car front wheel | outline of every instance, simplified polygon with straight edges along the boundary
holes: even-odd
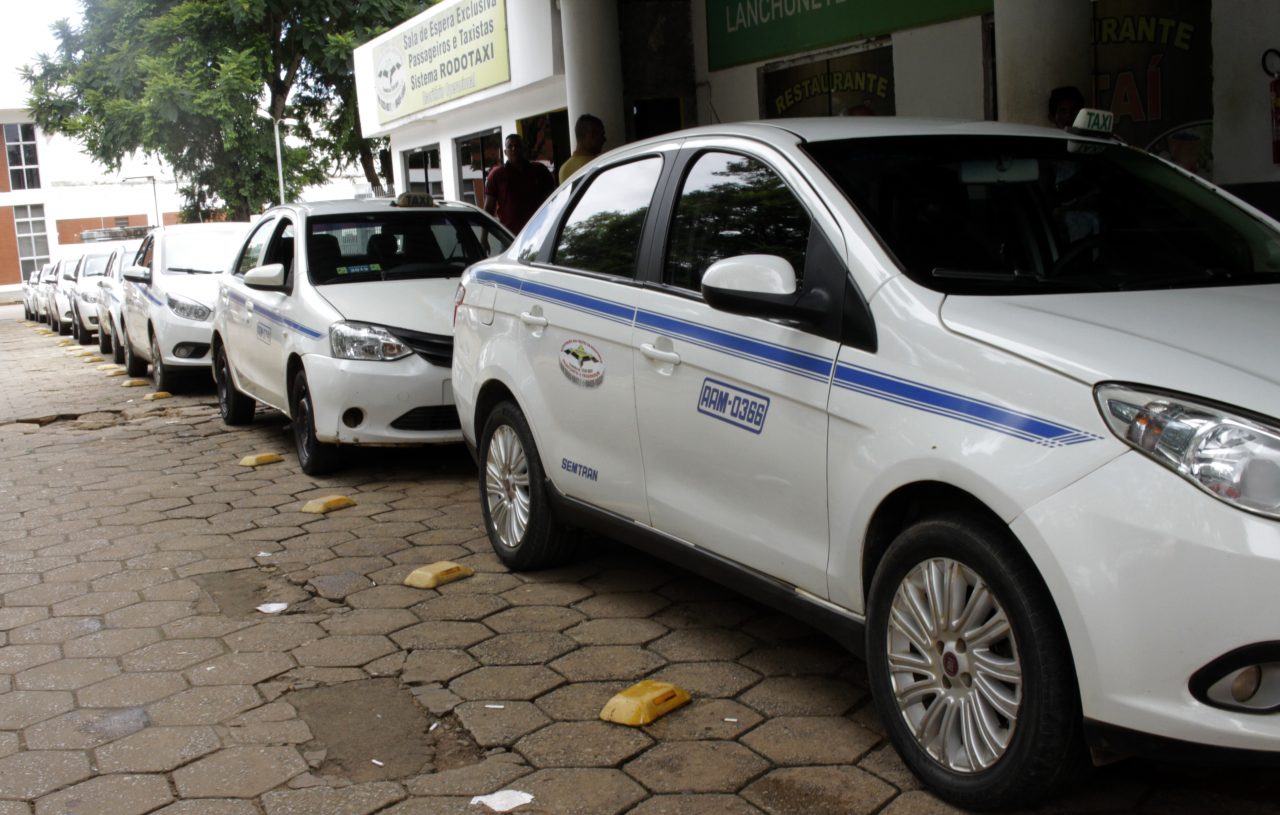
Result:
[[[93,332],[85,328],[81,313],[78,310],[75,314],[75,325],[76,337],[81,345],[89,345],[93,343],[94,339]]]
[[[127,340],[119,323],[112,322],[111,349],[113,363],[122,364],[125,362],[125,347]]]
[[[150,335],[150,350],[152,358],[152,369],[154,385],[157,391],[171,392],[177,390],[177,373],[163,362],[160,343],[154,331]]]
[[[892,741],[906,764],[941,798],[967,809],[995,809],[1025,806],[1054,793],[1083,767],[1084,752],[1078,694],[1066,636],[1044,585],[1026,555],[994,524],[955,515],[921,521],[903,531],[888,549],[875,574],[870,593],[867,636],[868,672],[876,705]]]
[[[121,341],[124,346],[124,362],[128,376],[133,377],[141,377],[147,374],[147,362],[136,354],[133,344],[127,332],[127,326],[122,326]]]
[[[106,330],[109,324],[109,320],[100,320],[98,334],[98,344],[100,353],[105,354],[113,352],[113,340],[111,334]]]
[[[253,420],[256,405],[255,400],[241,392],[235,387],[225,349],[221,344],[215,347],[213,371],[221,416],[225,424],[232,426],[248,424]]]
[[[340,462],[340,453],[336,446],[323,443],[316,439],[314,413],[314,408],[305,373],[300,371],[295,376],[290,389],[292,412],[292,423],[294,438],[300,465],[303,472],[309,475],[325,475],[336,469]]]
[[[572,553],[574,541],[555,516],[548,498],[542,465],[526,420],[519,408],[511,402],[503,402],[496,406],[485,421],[479,444],[481,506],[487,532],[496,554],[508,566],[514,569],[538,569],[560,564]]]

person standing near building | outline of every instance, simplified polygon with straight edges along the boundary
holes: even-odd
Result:
[[[580,168],[602,152],[605,141],[605,128],[602,120],[592,114],[582,114],[575,123],[575,132],[576,144],[574,152],[559,169],[559,180],[562,184]]]
[[[550,171],[541,163],[529,161],[523,140],[518,134],[509,134],[505,140],[505,163],[493,169],[486,180],[485,187],[484,209],[515,234],[520,230],[555,187],[555,181]]]

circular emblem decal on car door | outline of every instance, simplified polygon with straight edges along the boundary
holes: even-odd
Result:
[[[601,355],[593,346],[580,339],[570,339],[562,345],[559,358],[561,370],[570,381],[582,387],[597,387],[603,383],[605,368]]]

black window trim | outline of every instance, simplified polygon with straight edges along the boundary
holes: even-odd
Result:
[[[643,285],[647,266],[645,250],[649,242],[656,211],[664,205],[666,198],[666,189],[675,160],[669,160],[669,155],[678,151],[655,150],[628,156],[605,166],[598,167],[589,174],[572,180],[573,192],[561,212],[557,214],[553,230],[539,250],[535,259],[526,264],[532,267],[588,277],[604,281],[639,286]],[[558,246],[567,218],[573,213],[584,194],[599,176],[608,170],[655,157],[662,163],[641,231],[636,254],[637,269],[635,277],[627,277],[554,264],[551,260],[554,248]]]

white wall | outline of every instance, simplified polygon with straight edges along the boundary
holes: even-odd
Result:
[[[1272,0],[1212,0],[1212,37],[1214,88],[1214,181],[1220,184],[1280,182],[1280,167],[1272,163],[1269,77],[1264,74],[1261,65],[1262,53],[1269,48],[1280,48],[1280,4]]]
[[[1092,3],[1080,0],[995,0],[994,9],[997,73],[998,119],[1005,122],[1049,126],[1047,104],[1050,91],[1056,87],[1072,84],[1082,90],[1087,101],[1092,80]]]
[[[938,117],[982,120],[985,112],[983,49],[983,23],[979,16],[896,33],[892,37],[896,113],[900,116]]]

